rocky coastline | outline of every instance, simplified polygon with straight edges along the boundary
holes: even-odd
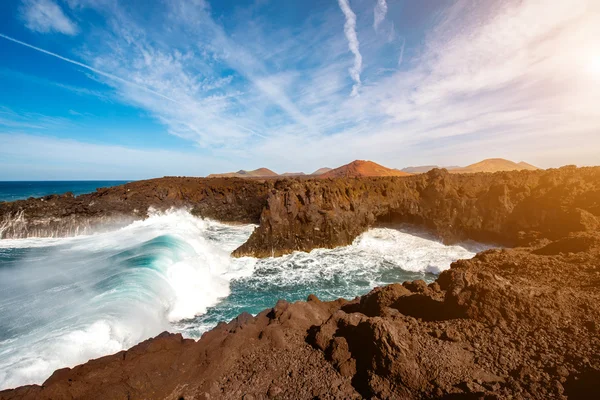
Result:
[[[256,316],[244,314],[209,331],[197,342],[167,332],[125,351],[55,372],[45,383],[0,392],[0,399],[56,399],[69,398],[104,399],[349,399],[353,398],[442,399],[588,399],[600,396],[600,168],[565,168],[543,171],[520,171],[489,174],[452,174],[438,169],[411,177],[264,180],[169,178],[137,182],[79,197],[63,196],[0,204],[1,237],[23,237],[33,232],[64,234],[61,224],[86,220],[92,230],[98,224],[145,217],[150,207],[160,210],[188,206],[194,214],[223,221],[259,223],[251,238],[233,254],[262,256],[348,244],[367,228],[382,223],[411,222],[428,228],[449,244],[466,239],[499,243],[507,248],[484,251],[470,260],[458,260],[431,285],[419,280],[377,288],[361,298],[323,302],[311,295],[305,302],[280,302]],[[15,213],[21,213],[21,226],[11,222]]]
[[[68,236],[79,233],[88,233],[127,225],[133,220],[147,218],[152,210],[164,211],[170,208],[189,208],[194,215],[226,222],[254,223],[259,225],[247,242],[233,252],[234,256],[268,257],[321,248],[331,248],[348,244],[371,227],[386,223],[412,223],[427,228],[449,245],[468,239],[511,247],[531,244],[538,240],[559,238],[571,233],[597,229],[600,225],[597,200],[600,189],[600,168],[564,167],[560,169],[467,174],[451,174],[443,169],[435,169],[425,174],[403,177],[374,177],[327,179],[288,178],[284,179],[196,178],[169,177],[129,183],[118,187],[99,189],[94,193],[74,197],[70,194],[0,204],[0,239],[29,237]]]

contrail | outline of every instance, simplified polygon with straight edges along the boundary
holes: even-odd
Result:
[[[35,50],[54,57],[67,62],[89,70],[106,77],[143,90],[153,94],[162,98],[180,105],[185,105],[178,101],[137,83],[129,81],[109,73],[102,71],[90,66],[74,60],[67,58],[55,53],[46,50],[21,41],[0,33],[0,37],[12,42],[16,43]]]
[[[349,71],[352,78],[355,82],[352,91],[352,96],[356,96],[361,85],[361,80],[360,75],[362,68],[362,57],[359,48],[359,43],[356,31],[356,16],[350,7],[348,0],[338,0],[339,5],[346,18],[346,22],[344,26],[344,30],[348,43],[349,50],[353,53],[355,58],[353,67]]]
[[[406,41],[406,38],[404,37],[402,37],[402,45],[398,62],[398,66],[402,65],[404,53]]]
[[[377,30],[380,23],[384,20],[388,10],[386,0],[378,0],[376,7],[375,5],[374,14],[374,29]]]

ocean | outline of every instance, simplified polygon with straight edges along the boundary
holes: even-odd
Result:
[[[93,192],[98,188],[108,187],[122,185],[131,181],[0,181],[0,202],[5,201],[7,202],[26,199],[30,197],[41,197],[53,194],[63,194],[67,192],[71,192],[75,195],[83,194]]]
[[[117,352],[166,330],[182,333],[186,337],[197,338],[220,321],[228,321],[245,311],[254,314],[274,305],[279,298],[289,301],[305,300],[310,293],[324,300],[331,300],[341,297],[350,299],[366,293],[376,286],[408,280],[423,279],[429,282],[458,259],[471,257],[486,246],[475,243],[447,247],[425,233],[407,226],[373,229],[359,236],[351,246],[294,253],[283,257],[263,259],[230,257],[230,252],[246,241],[255,225],[228,225],[195,217],[185,210],[171,210],[111,232],[67,238],[34,238],[0,241],[0,390],[25,384],[42,383],[55,369],[77,365],[90,359]]]

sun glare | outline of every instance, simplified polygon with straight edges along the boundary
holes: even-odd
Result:
[[[597,56],[593,56],[590,62],[589,67],[589,71],[596,79],[600,80],[600,55],[595,55]]]

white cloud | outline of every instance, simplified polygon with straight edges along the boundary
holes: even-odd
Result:
[[[338,0],[339,5],[346,19],[346,22],[344,28],[345,35],[348,41],[348,48],[354,55],[354,64],[349,71],[351,76],[355,83],[352,90],[352,95],[357,96],[361,85],[361,78],[360,76],[362,68],[362,56],[359,49],[360,43],[359,43],[356,31],[356,16],[349,4],[349,0]]]
[[[388,6],[387,5],[386,0],[377,0],[377,3],[374,9],[374,21],[373,25],[375,30],[377,30],[382,21],[384,20],[388,10]]]
[[[78,33],[78,27],[63,11],[60,6],[51,0],[23,0],[21,8],[21,17],[24,21],[27,28],[33,31],[43,33],[62,33],[68,35],[74,35]]]

